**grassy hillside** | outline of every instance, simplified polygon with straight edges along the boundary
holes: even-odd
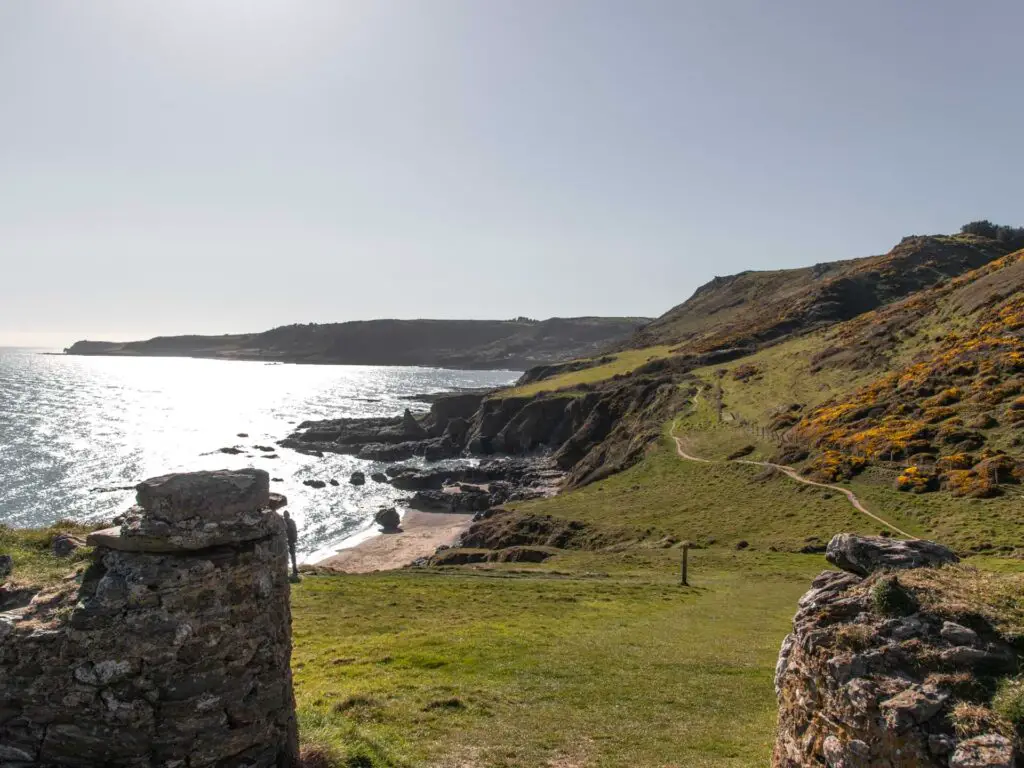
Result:
[[[800,467],[808,476],[824,481],[847,480],[869,467],[876,469],[872,488],[885,476],[889,487],[911,494],[939,493],[951,497],[1020,499],[1024,473],[1024,311],[1024,250],[1005,255],[1003,243],[972,235],[907,238],[887,255],[793,271],[744,274],[712,281],[687,302],[644,328],[630,343],[674,342],[617,351],[588,368],[558,372],[514,390],[520,393],[581,390],[660,362],[686,372],[715,417],[687,424],[691,436],[721,457],[749,446],[756,456]],[[987,544],[989,535],[980,530],[960,532],[976,548]],[[915,509],[923,505],[902,499],[897,506]]]
[[[486,368],[515,370],[592,354],[627,337],[648,320],[644,318],[580,317],[537,321],[524,318],[506,321],[472,320],[384,320],[283,326],[261,333],[221,336],[178,336],[123,343],[79,341],[66,350],[68,354],[134,356],[183,356],[310,363],[385,365],[416,365],[455,368]]]
[[[626,350],[602,357],[608,361],[575,370],[571,370],[553,377],[503,390],[499,395],[503,397],[535,395],[540,392],[577,387],[607,380],[613,377],[629,374],[646,363],[669,356],[672,348],[668,346]]]
[[[831,328],[781,344],[723,366],[694,370],[706,393],[721,400],[723,422],[755,432],[763,428],[775,442],[788,442],[795,453],[810,451],[809,471],[830,480],[845,474],[839,456],[895,472],[891,484],[913,494],[943,490],[956,497],[1016,496],[1024,471],[1020,425],[1024,420],[1024,342],[1021,338],[1024,319],[1024,252],[1016,252],[939,286]],[[837,471],[829,472],[828,461],[832,460]]]
[[[972,235],[907,237],[886,255],[822,264],[800,269],[745,273],[716,279],[698,289],[694,296],[641,329],[626,345],[635,348],[666,344],[687,345],[688,351],[698,353],[730,347],[751,347],[851,318],[985,264],[1007,253],[1007,247],[997,241]]]
[[[872,343],[864,341],[857,351],[841,337],[821,335],[844,324],[852,329],[867,316],[877,315],[895,319],[904,312],[889,313],[892,306],[926,308],[919,298],[1000,259],[1008,254],[1006,244],[973,235],[947,236],[907,237],[886,255],[822,264],[800,269],[745,273],[717,278],[698,289],[690,299],[646,325],[583,370],[552,370],[518,391],[526,393],[555,390],[595,383],[617,374],[624,374],[653,359],[672,357],[699,367],[707,357],[722,356],[732,359],[756,355],[780,343],[794,344],[787,351],[812,356],[825,350],[841,355],[875,353]],[[862,367],[865,360],[859,356],[851,367]],[[777,368],[769,362],[762,370]],[[810,334],[811,340],[799,341]]]

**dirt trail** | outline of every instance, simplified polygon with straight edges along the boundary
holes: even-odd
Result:
[[[813,481],[803,477],[794,468],[769,462],[737,459],[730,462],[771,468],[782,472],[795,481],[807,485],[824,488],[843,494],[850,502],[855,509],[895,532],[909,539],[917,538],[868,510],[852,491],[839,486]],[[684,450],[682,439],[674,434],[674,426],[671,435],[676,445],[678,455],[686,460],[702,463],[716,463],[711,460],[691,455]]]

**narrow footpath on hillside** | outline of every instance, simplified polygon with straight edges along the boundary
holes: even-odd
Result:
[[[896,533],[908,539],[916,539],[917,537],[905,532],[888,521],[868,510],[851,490],[838,486],[818,482],[802,477],[795,468],[770,462],[747,460],[743,459],[723,460],[723,463],[735,463],[766,467],[774,469],[783,473],[795,481],[806,485],[829,489],[842,494],[847,498],[855,509],[890,529]],[[719,462],[695,456],[686,452],[683,446],[683,439],[675,434],[675,424],[670,433],[675,442],[678,454],[682,459],[700,463],[710,464]]]

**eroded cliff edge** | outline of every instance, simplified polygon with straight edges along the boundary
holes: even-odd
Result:
[[[695,391],[683,372],[669,369],[610,380],[583,392],[544,392],[526,396],[478,393],[444,396],[434,401],[428,414],[418,417],[407,411],[403,416],[387,418],[344,418],[304,422],[279,445],[313,455],[332,452],[354,455],[367,460],[397,462],[420,456],[432,461],[469,456],[544,456],[556,470],[564,474],[567,487],[583,485],[627,468],[639,460],[648,446],[661,435],[666,422]]]
[[[951,551],[932,542],[839,534],[829,543],[827,559],[844,570],[822,572],[799,602],[792,633],[783,641],[774,682],[779,703],[779,727],[772,765],[776,768],[824,767],[841,768],[1012,768],[1020,758],[1020,731],[1024,688],[1017,675],[1022,647],[1021,578],[984,572],[962,565]]]

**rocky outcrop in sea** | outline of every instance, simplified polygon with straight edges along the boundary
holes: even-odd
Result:
[[[620,470],[639,460],[648,444],[660,436],[660,426],[688,391],[678,386],[678,371],[659,371],[654,375],[613,381],[596,390],[579,393],[542,393],[532,396],[493,397],[482,391],[431,398],[430,412],[420,417],[407,410],[403,415],[387,418],[344,418],[304,422],[279,445],[307,454],[343,453],[368,460],[395,464],[419,457],[431,462],[481,458],[516,457],[517,462],[492,462],[485,465],[486,473],[447,469],[453,483],[505,482],[511,485],[507,498],[527,498],[541,486],[550,486],[555,475],[564,485],[581,485]],[[430,489],[407,486],[411,491],[441,490],[440,485]],[[394,486],[404,487],[389,470]],[[531,475],[543,474],[543,483]]]

